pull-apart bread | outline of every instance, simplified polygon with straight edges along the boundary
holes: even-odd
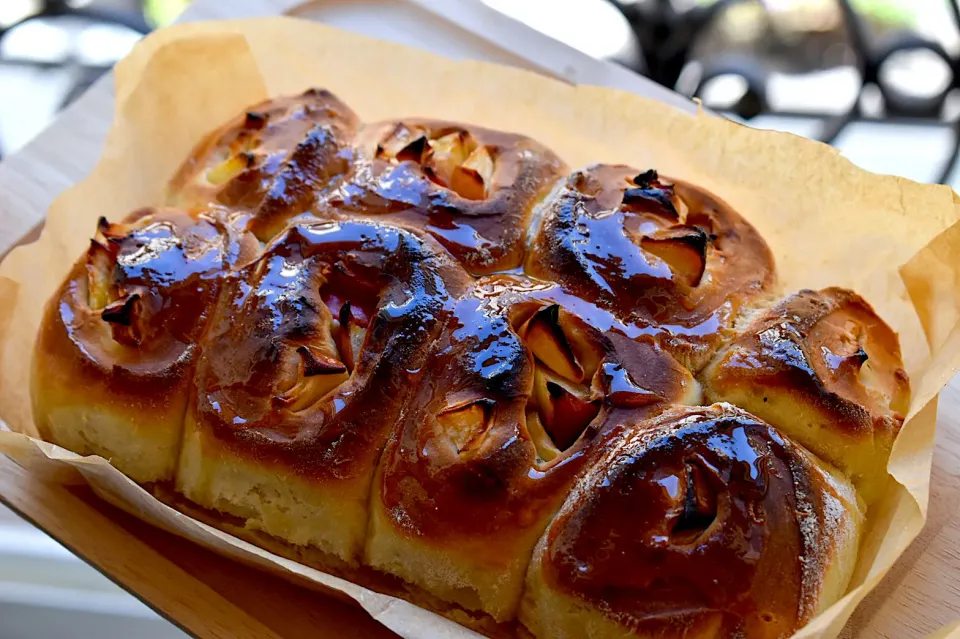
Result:
[[[599,164],[573,171],[548,148],[522,135],[451,122],[414,119],[365,124],[328,91],[314,90],[254,106],[203,139],[170,182],[167,202],[114,222],[100,219],[88,248],[46,307],[32,365],[32,404],[42,437],[79,453],[100,455],[160,497],[257,544],[417,603],[493,636],[578,637],[785,637],[846,593],[869,507],[885,489],[887,459],[903,420],[910,393],[896,335],[857,293],[839,288],[791,293],[779,301],[774,258],[759,232],[727,204],[703,189],[644,168]]]

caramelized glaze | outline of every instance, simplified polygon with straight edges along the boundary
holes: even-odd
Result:
[[[646,424],[632,424],[609,435],[600,460],[590,468],[546,533],[541,563],[545,583],[598,608],[625,628],[643,636],[679,636],[716,625],[717,636],[782,637],[803,624],[815,609],[827,541],[834,525],[839,496],[804,452],[761,421],[728,405],[671,409]]]
[[[725,204],[693,186],[659,177],[654,170],[643,173],[625,166],[596,165],[571,175],[530,232],[531,247],[524,267],[534,277],[558,282],[568,294],[586,300],[609,313],[618,323],[632,327],[628,334],[652,334],[663,346],[696,371],[705,364],[714,350],[730,335],[740,308],[772,287],[774,280],[773,258],[758,232]]]
[[[422,230],[433,236],[475,275],[517,268],[523,262],[525,229],[531,210],[567,170],[562,161],[549,150],[538,143],[522,136],[443,121],[410,119],[399,121],[368,125],[360,136],[359,145],[364,156],[352,175],[326,203],[330,210],[350,216],[368,216]],[[431,163],[448,144],[440,142],[450,137],[465,145],[462,152],[444,150],[447,163]],[[458,171],[464,164],[476,166],[467,172]],[[458,182],[458,175],[473,176]]]
[[[702,376],[707,396],[716,401],[732,401],[754,413],[849,476],[866,502],[871,504],[883,494],[887,480],[886,465],[896,437],[901,428],[910,398],[909,382],[902,363],[896,335],[861,297],[845,289],[830,288],[819,291],[802,290],[757,316],[705,369]]]

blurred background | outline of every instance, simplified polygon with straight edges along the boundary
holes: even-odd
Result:
[[[697,97],[714,111],[752,126],[783,130],[831,143],[854,162],[872,171],[960,186],[960,169],[957,165],[960,120],[960,0],[483,0],[487,5],[589,55],[618,63],[688,97]],[[171,23],[188,4],[187,0],[0,0],[0,157],[22,147],[150,30]],[[171,638],[185,635],[50,539],[0,506],[0,639],[63,637]],[[481,0],[435,0],[439,2],[476,2]]]
[[[757,127],[785,130],[831,143],[855,162],[870,170],[956,186],[960,181],[956,164],[960,126],[960,33],[957,0],[483,0],[486,4],[592,56],[614,61],[684,95],[701,98],[708,107]],[[21,147],[148,31],[173,21],[189,2],[185,0],[0,0],[0,119],[0,155]]]

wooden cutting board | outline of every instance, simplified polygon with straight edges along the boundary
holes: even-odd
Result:
[[[153,528],[99,500],[86,486],[47,483],[29,475],[0,455],[0,500],[187,632],[205,638],[377,637],[394,636],[355,605],[284,581],[220,557],[179,538]],[[593,60],[469,0],[455,3],[424,0],[328,0],[306,4],[290,0],[198,0],[183,18],[188,20],[262,16],[288,12],[392,40],[418,45],[452,56],[482,58],[515,65],[573,81],[618,87],[690,109],[685,99],[620,68]],[[844,637],[893,637],[907,639],[923,637],[960,617],[960,383],[955,379],[941,394],[928,523],[925,530],[882,583],[859,608],[844,631]],[[0,255],[18,242],[35,235],[53,196],[83,177],[96,162],[112,115],[112,85],[105,77],[29,145],[0,164]]]
[[[280,578],[226,559],[193,543],[153,527],[102,501],[80,478],[74,486],[41,481],[29,475],[8,458],[0,454],[0,501],[52,536],[64,546],[187,632],[202,638],[245,639],[281,639],[316,636],[322,628],[322,636],[383,639],[396,636],[354,604],[293,584]]]

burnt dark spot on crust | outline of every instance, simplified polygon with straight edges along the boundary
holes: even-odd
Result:
[[[133,293],[121,299],[115,301],[107,305],[101,312],[101,318],[105,321],[125,326],[130,326],[134,314],[137,308],[141,298],[140,293]]]
[[[341,326],[344,327],[348,326],[351,320],[351,304],[349,300],[346,300],[342,305],[339,312],[339,321]]]
[[[644,188],[648,187],[659,180],[658,172],[654,169],[649,169],[637,175],[633,179],[634,184],[640,187]]]
[[[672,184],[661,184],[657,172],[652,169],[638,175],[633,179],[636,186],[625,189],[623,193],[622,204],[631,206],[655,205],[674,219],[679,219],[679,214],[674,205],[672,199],[674,195],[674,188]]]
[[[679,219],[679,215],[672,201],[672,187],[666,187],[664,188],[629,188],[624,191],[623,203],[626,205],[635,205],[652,204],[657,206],[675,219]]]
[[[258,130],[263,128],[266,124],[268,117],[267,113],[255,111],[249,111],[245,114],[244,127],[248,129]]]
[[[869,359],[868,355],[861,345],[857,350],[858,351],[851,356],[857,365],[858,367],[863,365]]]
[[[326,89],[323,89],[315,87],[310,87],[301,95],[305,97],[326,98],[328,99],[333,97],[332,93]]]
[[[317,375],[338,374],[347,372],[347,367],[341,362],[325,354],[310,346],[302,345],[297,350],[303,360],[304,366],[304,376],[309,377]]]
[[[427,143],[427,137],[422,135],[413,140],[397,153],[396,158],[399,161],[403,161],[420,162]]]

